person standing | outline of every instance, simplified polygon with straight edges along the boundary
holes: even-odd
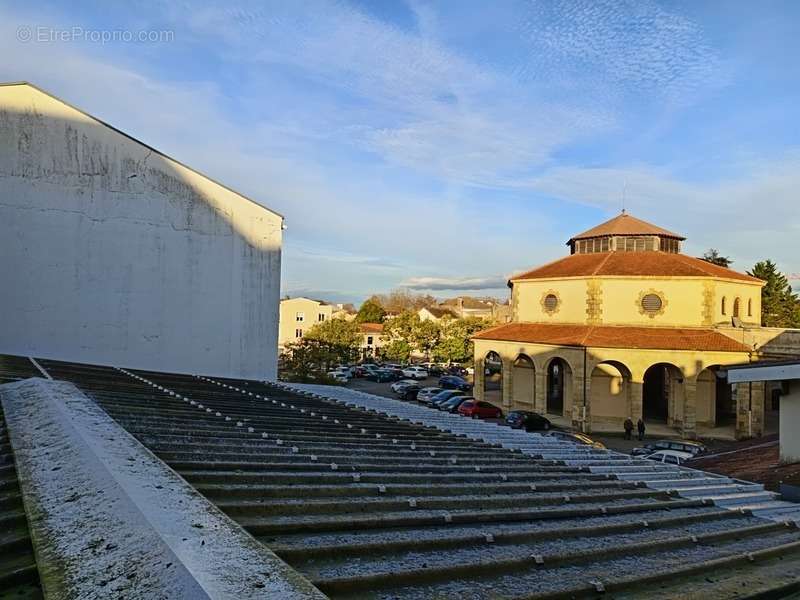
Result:
[[[629,417],[624,420],[624,430],[625,434],[624,437],[627,441],[632,439],[632,432],[634,426],[632,421]]]
[[[645,440],[644,439],[646,428],[644,421],[640,418],[637,423],[638,437],[639,441]]]

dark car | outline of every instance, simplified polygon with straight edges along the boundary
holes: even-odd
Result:
[[[474,400],[474,398],[470,396],[456,395],[436,406],[438,409],[447,412],[453,413],[457,413],[459,408],[463,403],[467,401]]]
[[[366,378],[370,381],[379,382],[388,382],[395,381],[395,375],[392,371],[384,369],[378,369],[368,374]]]
[[[446,389],[455,389],[463,391],[468,391],[472,388],[471,384],[461,377],[453,375],[447,375],[440,378],[438,382],[439,387]]]
[[[441,404],[448,401],[456,396],[464,396],[464,393],[460,390],[454,390],[444,390],[438,393],[431,398],[430,402],[431,406],[437,407]]]
[[[659,440],[646,444],[642,447],[633,448],[631,454],[635,456],[646,456],[661,450],[671,450],[690,453],[694,456],[700,455],[708,450],[702,443],[691,440]]]
[[[515,410],[510,412],[506,418],[506,423],[511,427],[515,429],[523,429],[526,431],[537,431],[542,430],[547,431],[552,427],[551,422],[545,417],[534,412],[528,411]]]
[[[453,376],[462,377],[468,374],[466,368],[457,365],[453,365],[447,368],[447,373]]]
[[[405,386],[400,394],[399,392],[398,395],[401,399],[408,401],[413,401],[417,400],[417,396],[421,388],[419,385],[414,385]]]
[[[491,418],[502,418],[502,410],[496,406],[484,401],[479,401],[473,398],[471,398],[459,405],[458,414],[476,419]]]

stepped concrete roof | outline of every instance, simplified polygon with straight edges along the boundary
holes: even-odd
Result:
[[[573,254],[520,274],[511,277],[510,282],[538,279],[597,276],[690,277],[731,279],[754,283],[764,283],[760,279],[686,255],[656,251],[646,252],[611,252],[580,254]]]
[[[372,597],[406,599],[434,597],[509,598],[596,598],[600,593],[625,598],[738,597],[742,594],[776,597],[800,587],[800,508],[753,484],[585,446],[337,386],[282,384],[122,369],[38,359],[42,371],[54,379],[71,381],[95,405],[83,420],[92,425],[99,410],[152,451],[148,462],[160,460],[293,569],[287,574],[255,568],[246,578],[235,578],[266,597],[286,597],[255,584],[308,581],[330,598]],[[219,528],[203,521],[191,537],[217,538],[181,551],[199,552],[218,540]],[[168,498],[174,492],[160,484],[148,489],[130,485],[132,492]],[[130,539],[107,536],[105,550],[132,543]],[[65,564],[69,577],[84,574],[83,562]],[[30,428],[51,448],[50,430]],[[125,433],[109,438],[108,447],[118,446]],[[130,473],[138,472],[139,459],[124,468]],[[151,598],[136,587],[132,598]],[[101,436],[94,448],[106,448]],[[232,597],[222,592],[207,597]]]
[[[472,339],[481,339],[567,346],[611,348],[624,348],[737,352],[749,352],[750,348],[712,329],[677,328],[634,326],[597,326],[514,322],[485,330],[474,335]]]
[[[678,239],[685,240],[684,236],[672,232],[647,222],[632,216],[624,212],[621,214],[584,232],[574,236],[567,242],[568,245],[575,240],[612,235],[653,235]]]

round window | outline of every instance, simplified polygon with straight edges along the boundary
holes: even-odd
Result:
[[[642,309],[646,312],[652,314],[657,313],[662,309],[663,302],[660,296],[656,294],[650,294],[643,295],[641,302]]]
[[[544,299],[543,306],[544,304],[544,309],[548,312],[552,312],[556,310],[559,302],[558,297],[554,294],[548,294]]]

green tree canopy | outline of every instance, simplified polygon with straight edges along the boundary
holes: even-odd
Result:
[[[359,309],[355,320],[359,323],[382,323],[385,315],[385,311],[381,305],[375,299],[368,299],[363,303]]]
[[[733,260],[728,257],[721,255],[718,250],[714,248],[710,248],[710,249],[706,251],[700,259],[713,264],[727,268],[728,268],[733,264]]]
[[[337,318],[328,320],[315,324],[305,335],[305,339],[314,339],[322,341],[334,346],[340,347],[345,351],[351,351],[355,352],[361,346],[362,336],[357,322]]]
[[[484,319],[472,317],[459,319],[443,319],[440,323],[441,330],[440,337],[433,349],[433,354],[436,360],[444,362],[463,362],[473,359],[473,344],[470,337],[478,332],[491,326],[490,322]]]
[[[787,277],[778,270],[776,264],[770,260],[759,261],[748,274],[761,279],[766,282],[761,292],[762,298],[762,313],[761,320],[763,326],[776,327],[800,327],[800,301],[797,294],[793,292]]]

